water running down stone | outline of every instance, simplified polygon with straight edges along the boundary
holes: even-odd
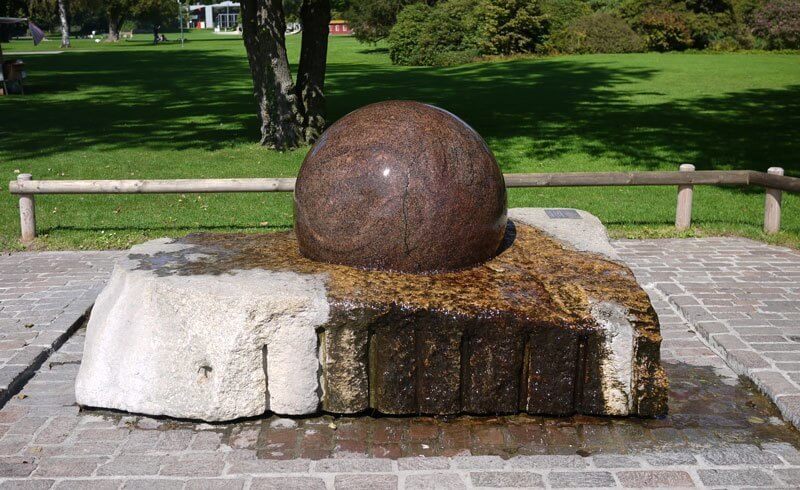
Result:
[[[372,104],[340,120],[311,150],[297,180],[295,232],[256,235],[208,234],[152,241],[135,247],[117,263],[109,285],[99,296],[89,322],[84,359],[75,385],[78,404],[147,414],[216,421],[274,413],[288,415],[319,413],[452,414],[582,414],[659,416],[666,413],[667,382],[659,360],[660,335],[657,315],[630,270],[618,260],[598,219],[583,211],[528,209],[506,211],[502,174],[481,137],[456,117],[435,107],[409,102]]]

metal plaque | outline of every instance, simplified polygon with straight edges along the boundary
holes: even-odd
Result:
[[[580,215],[576,210],[572,209],[545,209],[545,212],[550,219],[583,219]]]

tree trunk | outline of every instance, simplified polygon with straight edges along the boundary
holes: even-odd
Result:
[[[119,41],[120,37],[120,30],[122,23],[122,16],[117,12],[111,11],[107,11],[108,24],[108,28],[109,32],[107,41],[111,42],[115,42]]]
[[[325,78],[330,18],[330,0],[304,0],[300,14],[303,28],[300,59],[297,77],[296,90],[302,117],[303,133],[304,140],[309,143],[316,141],[325,129],[325,113],[324,82]]]
[[[70,35],[69,12],[69,5],[68,0],[58,0],[57,4],[60,21],[61,31],[61,48],[70,48]]]
[[[258,107],[258,114],[261,125],[261,144],[278,149],[287,149],[297,147],[301,141],[302,133],[302,122],[285,47],[285,19],[281,0],[244,0],[240,3],[243,26],[243,36],[253,80],[254,94]]]
[[[11,24],[0,24],[0,42],[7,43],[11,42]]]

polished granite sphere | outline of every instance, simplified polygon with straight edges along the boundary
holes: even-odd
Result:
[[[373,269],[415,273],[439,272],[466,268],[487,260],[496,254],[504,236],[506,224],[506,194],[503,176],[493,155],[479,134],[453,114],[433,106],[411,101],[387,101],[366,106],[347,115],[328,128],[307,155],[300,170],[295,189],[295,229],[301,254],[313,260]]]

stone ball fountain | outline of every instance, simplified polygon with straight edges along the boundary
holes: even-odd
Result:
[[[505,189],[499,167],[480,136],[457,117],[432,105],[395,101],[366,106],[331,126],[304,160],[295,189],[295,231],[263,234],[196,234],[177,239],[158,239],[134,247],[117,261],[110,281],[97,299],[88,323],[84,355],[76,383],[76,398],[81,406],[220,422],[265,414],[299,415],[323,412],[338,414],[571,414],[660,416],[666,413],[667,381],[659,360],[660,337],[658,319],[648,297],[616,255],[599,220],[585,211],[530,208],[506,209]]]
[[[295,191],[295,229],[301,254],[313,260],[377,269],[416,273],[459,269],[488,260],[496,254],[506,229],[506,192],[502,174],[493,155],[479,135],[456,116],[434,106],[408,101],[391,101],[369,105],[349,114],[331,126],[308,154],[300,170]]]

